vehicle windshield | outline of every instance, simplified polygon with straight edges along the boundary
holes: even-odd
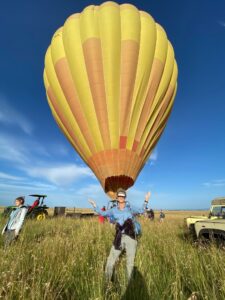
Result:
[[[216,206],[212,208],[211,215],[214,216],[220,216],[225,215],[225,206]]]

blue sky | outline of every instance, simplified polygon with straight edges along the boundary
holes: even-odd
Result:
[[[149,12],[165,29],[174,48],[179,70],[178,90],[173,111],[164,132],[150,160],[145,166],[138,178],[134,187],[128,191],[129,201],[136,205],[141,204],[147,191],[152,191],[151,204],[152,208],[175,209],[186,209],[207,208],[211,199],[218,196],[225,196],[225,82],[224,72],[225,68],[225,2],[221,0],[214,1],[210,0],[170,1],[157,0],[153,1],[129,1],[140,9]],[[70,207],[88,207],[87,198],[92,197],[101,205],[106,204],[108,199],[91,171],[73,150],[56,125],[46,101],[45,91],[42,78],[45,52],[56,29],[63,25],[66,18],[74,12],[79,12],[88,4],[100,4],[101,1],[49,0],[0,1],[0,34],[1,38],[0,55],[1,70],[0,75],[0,205],[9,205],[16,196],[34,193],[43,193],[48,195],[47,204],[51,206],[63,205]],[[33,200],[27,196],[27,204]]]

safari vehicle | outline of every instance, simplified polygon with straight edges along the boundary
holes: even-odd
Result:
[[[193,233],[195,233],[195,226],[196,222],[201,221],[214,220],[218,219],[222,219],[225,215],[225,197],[221,197],[219,198],[215,198],[213,201],[212,199],[210,211],[208,216],[193,216],[186,218],[186,223],[189,230]]]
[[[46,218],[48,215],[48,210],[47,212],[48,207],[44,204],[44,200],[47,196],[46,195],[32,194],[33,195],[29,195],[29,196],[37,198],[33,203],[31,206],[27,206],[28,210],[26,217],[31,219],[35,219],[39,221],[46,219]]]
[[[206,219],[208,220],[197,221],[195,224],[195,233],[197,238],[202,241],[214,241],[221,244],[225,244],[225,219],[216,219],[212,220],[210,219]]]

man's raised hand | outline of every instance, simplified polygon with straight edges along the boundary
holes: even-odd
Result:
[[[148,192],[145,196],[145,202],[148,202],[151,195],[151,192]]]
[[[96,202],[93,200],[92,199],[88,199],[89,203],[95,208],[96,208]]]

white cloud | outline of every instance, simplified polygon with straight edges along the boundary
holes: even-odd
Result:
[[[158,153],[157,149],[155,149],[150,156],[150,160],[152,161],[156,161],[158,158]]]
[[[29,135],[31,135],[32,131],[33,131],[33,127],[23,114],[15,110],[8,102],[3,99],[3,97],[0,97],[0,108],[1,106],[0,115],[0,123],[2,123],[6,125],[15,126],[19,127],[22,131]]]
[[[20,141],[18,141],[14,139],[10,136],[1,134],[0,137],[0,159],[22,164],[28,162],[27,155],[27,149],[24,147],[26,146],[21,145]]]
[[[156,150],[155,148],[149,157],[146,163],[146,164],[153,165],[155,164],[158,158],[158,152],[157,147]]]
[[[70,185],[74,182],[83,178],[94,178],[94,176],[90,169],[88,167],[84,167],[78,166],[74,164],[66,164],[68,165],[52,166],[38,167],[34,167],[24,168],[24,171],[30,176],[37,178],[41,178],[46,180],[58,186],[64,187]]]
[[[78,190],[76,192],[77,195],[95,197],[95,198],[99,196],[101,196],[102,198],[103,193],[104,193],[102,188],[100,184],[90,184],[85,187]]]
[[[215,179],[217,180],[212,180],[208,182],[203,183],[204,186],[207,187],[224,187],[225,185],[225,179]]]
[[[92,172],[87,166],[78,164],[62,164],[51,162],[49,162],[50,154],[39,144],[32,139],[22,138],[18,138],[8,134],[0,134],[0,160],[3,161],[8,162],[8,165],[15,170],[19,170],[25,173],[28,177],[33,178],[41,179],[41,181],[49,182],[60,187],[68,187],[74,183],[81,179],[89,178],[95,178]],[[5,180],[12,180],[19,179],[15,176],[3,173],[0,173],[0,179],[4,177]]]
[[[29,165],[34,161],[34,156],[48,157],[50,156],[46,149],[32,139],[20,138],[18,138],[9,134],[6,134],[0,133],[0,160],[5,160],[14,163],[22,165],[30,164]],[[18,165],[13,165],[16,166]]]
[[[58,155],[64,156],[68,156],[70,151],[71,149],[72,151],[72,146],[70,150],[69,147],[67,147],[64,145],[57,143],[53,143],[49,146],[51,153]]]
[[[23,184],[5,183],[0,183],[0,186],[1,190],[16,190],[20,195],[20,191],[28,190],[29,192],[27,193],[37,193],[34,191],[38,190],[37,191],[41,190],[43,194],[43,191],[55,190],[56,188],[55,186],[41,183],[34,183],[24,182]]]
[[[133,186],[128,190],[127,195],[128,201],[133,205],[137,207],[142,207],[145,197],[146,193],[150,190],[151,194],[149,201],[148,207],[154,208],[155,209],[159,209],[167,207],[169,207],[169,203],[173,201],[174,196],[166,191],[157,191],[156,187],[154,187],[154,189],[152,184],[147,185],[149,186],[139,187]]]
[[[110,200],[111,200],[108,196],[104,191],[99,182],[94,184],[85,184],[87,185],[83,188],[82,188],[75,190],[73,194],[72,194],[76,200],[77,205],[81,207],[85,207],[92,208],[92,207],[88,201],[88,199],[92,199],[96,202],[99,207],[102,207],[103,205],[107,207]]]
[[[36,141],[34,136],[30,137],[26,135],[18,134],[18,130],[11,133],[6,133],[1,130],[0,135],[0,163],[7,168],[7,173],[0,169],[0,202],[9,203],[13,199],[19,195],[26,195],[40,193],[49,195],[50,201],[52,206],[61,204],[67,202],[66,206],[73,205],[82,207],[84,202],[88,208],[89,205],[81,190],[77,197],[75,186],[83,185],[87,182],[96,182],[95,177],[91,170],[78,159],[76,163],[61,163],[57,160],[59,156],[64,156],[69,162],[70,156],[70,152],[68,148],[61,144],[52,142],[44,146]],[[19,125],[18,121],[10,124],[1,111],[0,120],[0,124]],[[104,199],[104,193],[98,185],[98,187]],[[32,131],[26,130],[24,126],[23,131],[27,133]],[[19,128],[23,127],[21,121]],[[76,154],[73,160],[76,161]],[[21,176],[18,176],[18,170]],[[57,199],[56,204],[54,199]],[[98,196],[97,192],[95,195]]]
[[[20,181],[25,179],[22,177],[14,176],[6,173],[0,172],[0,181],[1,179],[6,180],[4,179],[9,180]]]
[[[26,197],[31,194],[43,194],[52,195],[50,194],[56,195],[59,193],[54,194],[57,189],[54,185],[47,184],[40,182],[33,182],[26,180],[28,181],[20,182],[14,182],[0,183],[0,205],[10,205],[16,197],[21,196],[21,195],[26,196]],[[26,200],[26,204],[32,202],[32,200]],[[49,197],[53,199],[52,204],[53,207],[54,205],[54,197]],[[65,198],[61,196],[61,200]]]

